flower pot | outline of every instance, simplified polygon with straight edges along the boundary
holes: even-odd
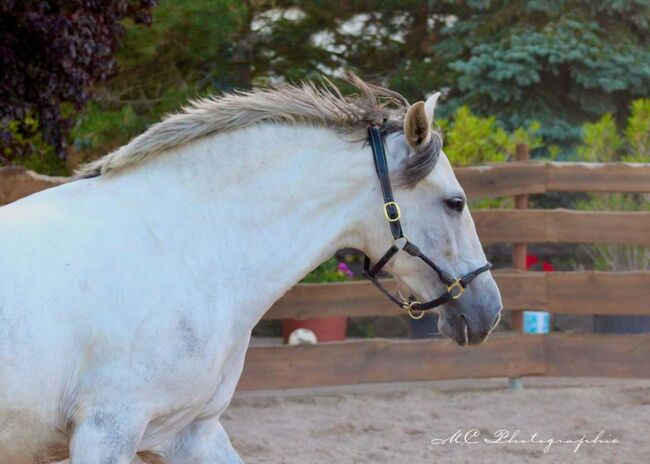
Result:
[[[282,320],[282,336],[285,344],[293,331],[300,328],[304,328],[312,331],[316,335],[318,342],[342,341],[346,338],[346,334],[348,319],[347,317],[328,317],[330,318],[307,319],[286,319]]]

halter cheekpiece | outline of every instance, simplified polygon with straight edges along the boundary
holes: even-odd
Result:
[[[400,222],[401,214],[400,208],[393,196],[388,167],[383,140],[376,125],[370,125],[368,129],[368,138],[373,154],[374,163],[384,199],[383,212],[385,218],[389,224],[394,240],[392,245],[372,267],[369,257],[365,255],[364,264],[364,275],[383,293],[398,306],[407,310],[410,317],[414,319],[419,319],[423,317],[426,311],[461,297],[468,284],[480,274],[489,270],[492,266],[488,263],[461,277],[455,278],[438,266],[404,236]],[[399,294],[399,298],[390,293],[377,278],[377,273],[401,250],[420,259],[435,271],[448,290],[436,299],[425,302],[419,302],[412,296],[406,299]]]

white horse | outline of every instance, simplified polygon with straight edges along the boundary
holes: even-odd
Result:
[[[355,247],[377,260],[393,240],[382,213],[382,198],[369,146],[364,142],[368,123],[381,124],[405,234],[442,267],[458,276],[486,263],[461,187],[431,128],[436,97],[410,107],[398,94],[354,80],[361,95],[343,98],[333,86],[287,86],[199,101],[157,124],[125,146],[82,169],[78,180],[34,195],[0,209],[0,464],[47,463],[69,457],[72,464],[128,464],[138,456],[147,463],[196,464],[241,462],[219,420],[230,401],[241,373],[251,330],[270,306],[314,267],[342,247]],[[498,289],[489,271],[478,276],[462,297],[438,309],[441,331],[461,344],[482,342],[495,324],[502,306]],[[434,272],[420,261],[400,252],[387,267],[404,289],[423,299],[435,298],[444,288]]]

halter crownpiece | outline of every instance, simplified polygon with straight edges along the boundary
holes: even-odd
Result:
[[[377,126],[372,125],[368,127],[368,139],[372,150],[375,168],[380,183],[384,201],[383,210],[384,216],[389,224],[394,240],[392,245],[372,267],[370,259],[366,254],[364,260],[364,276],[370,280],[376,287],[398,306],[407,310],[410,317],[414,319],[421,319],[426,311],[461,297],[467,285],[480,274],[490,269],[492,265],[488,263],[461,277],[455,278],[438,266],[404,236],[400,222],[401,216],[401,210],[393,196],[384,144]],[[423,303],[418,301],[413,297],[405,298],[399,293],[399,298],[388,291],[377,278],[377,273],[401,250],[420,259],[436,272],[440,280],[445,284],[447,291],[435,299]]]

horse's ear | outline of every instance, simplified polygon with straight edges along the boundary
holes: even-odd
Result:
[[[440,92],[437,92],[431,96],[426,100],[425,105],[425,109],[426,113],[430,120],[430,121],[434,121],[434,113],[437,102],[441,94]]]
[[[431,122],[427,114],[425,106],[425,102],[420,101],[412,105],[407,112],[404,123],[404,132],[407,143],[412,147],[417,147],[429,140],[431,129]]]

